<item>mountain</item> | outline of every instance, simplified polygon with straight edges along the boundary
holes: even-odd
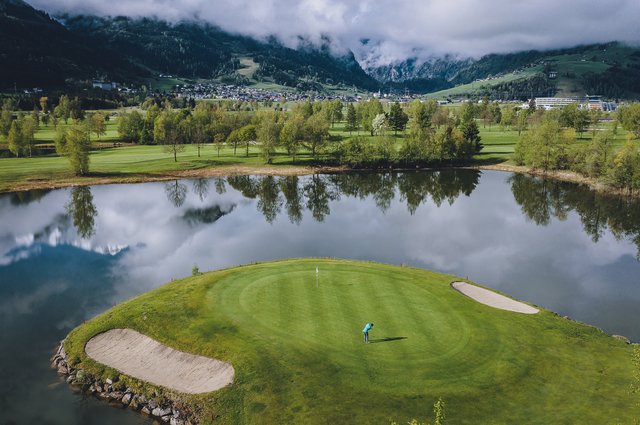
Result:
[[[133,19],[124,17],[62,16],[55,19],[20,0],[0,0],[0,86],[11,87],[15,86],[24,87],[62,85],[67,78],[84,79],[101,78],[122,82],[140,81],[160,73],[174,74],[181,77],[210,79],[226,77],[227,81],[248,83],[265,82],[303,89],[316,89],[324,85],[330,85],[375,90],[378,86],[377,81],[363,71],[351,53],[336,57],[326,46],[315,47],[307,45],[299,49],[289,49],[273,39],[262,42],[248,37],[228,33],[203,22],[181,22],[174,24],[154,19]]]
[[[496,98],[528,98],[533,96],[598,94],[611,98],[640,98],[640,48],[615,42],[601,44],[589,45],[546,51],[533,50],[506,54],[490,54],[476,60],[447,57],[421,62],[416,58],[381,67],[366,68],[367,73],[381,81],[393,83],[393,86],[411,85],[426,80],[437,81],[443,96],[480,96],[485,95]]]
[[[95,47],[84,39],[68,31],[65,27],[45,13],[36,10],[21,0],[0,0],[0,87],[24,87],[62,85],[66,78],[92,78],[106,73],[114,79],[125,79],[135,75],[143,75],[145,71],[124,60],[117,54],[112,55],[104,49]],[[112,59],[104,61],[105,53]]]
[[[0,0],[0,88],[65,86],[67,80],[103,79],[125,83],[144,83],[161,74],[170,74],[182,78],[211,80],[223,83],[277,85],[304,90],[322,90],[326,88],[377,90],[419,93],[437,92],[436,96],[487,96],[506,99],[525,99],[532,96],[600,94],[612,98],[640,98],[640,49],[615,42],[547,51],[528,51],[506,54],[490,54],[477,59],[449,56],[421,59],[417,57],[380,67],[375,47],[366,45],[358,60],[348,51],[337,56],[331,49],[330,39],[318,46],[301,39],[297,49],[288,48],[273,38],[261,40],[226,32],[205,22],[184,22],[172,23],[150,18],[135,19],[124,17],[66,16],[52,17],[20,0]]]

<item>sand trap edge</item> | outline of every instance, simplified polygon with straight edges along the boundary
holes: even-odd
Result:
[[[234,367],[226,362],[204,356],[191,354],[174,349],[158,342],[149,337],[131,329],[112,329],[94,336],[85,344],[85,353],[92,359],[132,377],[186,394],[197,394],[206,393],[218,390],[232,383],[235,375]]]
[[[462,294],[478,302],[494,308],[524,314],[537,314],[539,309],[484,288],[464,282],[458,281],[450,283],[452,288]]]

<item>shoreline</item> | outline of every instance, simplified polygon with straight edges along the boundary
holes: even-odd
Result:
[[[69,364],[69,360],[64,347],[66,337],[57,345],[51,358],[51,368],[56,370],[57,374],[63,377],[73,391],[94,397],[118,408],[127,408],[137,412],[142,415],[173,425],[198,425],[196,414],[176,397],[172,397],[166,394],[160,395],[156,389],[147,394],[140,391],[135,391],[130,387],[125,387],[116,380],[108,378],[104,380],[97,378],[82,368],[76,368]],[[156,387],[152,383],[150,387]]]
[[[114,184],[129,184],[157,182],[187,179],[222,177],[249,175],[272,176],[302,176],[316,174],[331,174],[351,172],[400,172],[407,171],[456,170],[460,169],[497,171],[524,174],[546,179],[585,185],[602,195],[618,196],[630,198],[640,198],[640,192],[632,192],[622,189],[617,189],[606,185],[596,179],[584,176],[574,172],[565,170],[555,170],[547,171],[534,169],[529,167],[505,163],[486,165],[470,165],[446,167],[386,168],[351,168],[344,166],[291,166],[271,165],[249,166],[230,166],[158,173],[143,174],[123,177],[113,176],[101,176],[73,177],[56,181],[41,180],[35,181],[25,181],[10,185],[6,188],[0,190],[0,194],[38,190],[48,190],[72,187]]]

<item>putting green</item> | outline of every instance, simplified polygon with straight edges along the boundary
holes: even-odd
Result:
[[[113,328],[131,328],[176,349],[220,359],[232,364],[237,374],[233,385],[208,395],[186,397],[191,403],[204,405],[202,419],[226,423],[378,423],[403,422],[411,418],[429,419],[433,403],[440,396],[446,402],[447,423],[630,423],[637,413],[636,399],[628,393],[632,370],[631,347],[593,328],[564,319],[544,310],[534,316],[493,309],[459,293],[449,286],[456,278],[429,271],[353,261],[305,259],[274,262],[234,268],[177,281],[122,304],[74,330],[66,344],[68,353],[96,373],[113,373],[85,356],[83,346],[96,333]],[[363,344],[361,330],[366,322],[376,323],[370,334],[371,344]],[[320,271],[318,282],[314,273],[317,265]]]

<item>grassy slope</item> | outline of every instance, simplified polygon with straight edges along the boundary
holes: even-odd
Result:
[[[432,402],[440,396],[446,401],[448,423],[464,424],[493,423],[630,423],[638,409],[628,391],[632,373],[631,348],[596,329],[563,319],[547,311],[531,316],[491,309],[453,291],[449,285],[453,277],[416,269],[341,260],[291,260],[225,270],[174,282],[116,307],[74,330],[66,344],[67,351],[96,373],[115,374],[84,358],[83,346],[91,336],[114,327],[130,327],[176,348],[230,361],[236,369],[236,383],[220,392],[193,398],[205,404],[204,419],[219,413],[219,423],[387,423],[428,416]],[[371,333],[372,340],[399,337],[406,339],[363,345],[361,329],[368,320],[377,324]],[[316,288],[314,268],[320,267],[320,283]]]
[[[637,63],[638,59],[632,55],[636,50],[620,45],[610,45],[604,50],[595,46],[583,52],[574,54],[550,55],[543,58],[550,63],[550,71],[556,71],[558,75],[556,80],[557,96],[582,96],[586,94],[580,80],[583,75],[587,73],[601,74],[610,68],[614,63],[624,68],[628,63]],[[480,94],[484,88],[507,82],[529,78],[543,71],[543,65],[537,64],[519,72],[508,73],[493,80],[484,81],[461,85],[446,90],[430,93],[426,97],[439,99],[451,96],[472,96]]]
[[[427,94],[426,97],[432,99],[443,99],[449,97],[459,97],[467,95],[473,96],[482,93],[485,88],[500,84],[531,78],[541,71],[541,67],[537,66],[526,69],[521,72],[515,72],[509,73],[491,80],[479,81],[466,84],[462,84],[452,88]]]

